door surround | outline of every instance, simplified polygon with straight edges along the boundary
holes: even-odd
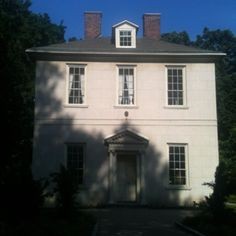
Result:
[[[136,174],[137,178],[136,183],[136,204],[145,204],[144,187],[145,187],[144,180],[144,167],[143,162],[144,164],[145,151],[148,145],[148,139],[131,131],[126,129],[126,130],[120,132],[105,139],[104,142],[107,147],[108,151],[109,163],[109,204],[118,204],[117,191],[117,159],[118,155],[122,155],[122,154],[126,155],[133,154],[136,158]]]

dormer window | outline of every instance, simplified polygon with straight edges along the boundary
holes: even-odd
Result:
[[[126,20],[124,21],[119,23],[113,26],[113,33],[115,41],[116,48],[136,48],[136,38],[138,27],[137,25]]]
[[[132,46],[132,34],[131,36],[132,31],[128,30],[120,30],[120,46]]]

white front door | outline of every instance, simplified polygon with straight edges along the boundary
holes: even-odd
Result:
[[[137,198],[137,169],[136,156],[134,155],[118,155],[117,160],[117,189],[116,187],[117,193],[117,201],[120,202],[136,202]]]

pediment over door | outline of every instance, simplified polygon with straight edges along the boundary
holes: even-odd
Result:
[[[149,141],[145,138],[135,133],[128,130],[125,130],[105,139],[105,145],[136,145],[147,146]]]

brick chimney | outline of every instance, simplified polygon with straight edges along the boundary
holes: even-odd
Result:
[[[143,16],[143,37],[151,39],[160,39],[160,13],[145,13]]]
[[[102,13],[100,12],[85,12],[84,15],[84,35],[85,39],[92,39],[97,38],[101,35],[101,31]]]

